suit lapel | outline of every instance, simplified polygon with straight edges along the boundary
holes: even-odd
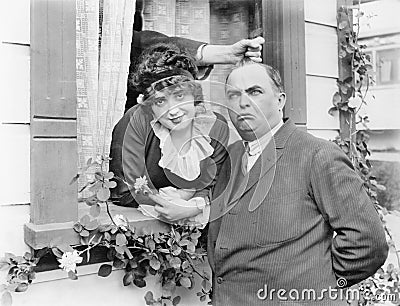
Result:
[[[253,211],[261,204],[262,200],[258,199],[260,196],[265,197],[272,185],[277,161],[279,160],[284,152],[284,147],[287,140],[297,127],[288,119],[281,128],[277,132],[264,150],[251,170],[242,180],[240,186],[228,202],[229,205],[241,198],[245,193],[255,185],[256,185],[256,189],[249,205],[249,211]],[[236,168],[240,168],[240,165],[236,165]],[[255,183],[260,182],[259,185]],[[235,158],[241,158],[240,156]]]

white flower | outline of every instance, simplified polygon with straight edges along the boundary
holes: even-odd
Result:
[[[122,215],[120,214],[118,214],[113,217],[113,220],[116,226],[121,228],[123,230],[127,230],[128,222],[126,218]]]
[[[356,97],[350,98],[348,104],[349,107],[354,108],[358,108],[362,105],[363,101],[362,101],[361,97],[357,96]]]
[[[70,271],[75,272],[77,263],[81,263],[83,259],[75,249],[73,252],[67,252],[63,254],[61,259],[57,259],[60,263],[59,267],[63,269],[64,271],[68,272]]]
[[[137,103],[139,104],[143,104],[144,102],[143,101],[144,95],[143,94],[139,94],[139,96],[137,98]]]
[[[135,191],[142,191],[144,189],[148,189],[148,182],[146,176],[141,177],[135,179],[134,187]]]

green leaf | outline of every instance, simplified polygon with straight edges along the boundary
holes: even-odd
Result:
[[[69,184],[70,185],[71,185],[77,181],[80,176],[80,174],[78,174],[74,176],[71,180]]]
[[[336,106],[341,102],[341,97],[339,93],[337,92],[335,92],[334,96],[333,94],[332,103],[335,107]]]
[[[132,284],[133,280],[134,280],[134,276],[132,272],[129,272],[125,274],[123,278],[123,284],[124,286],[128,286],[128,285]]]
[[[169,262],[169,263],[171,266],[172,267],[176,269],[179,269],[181,264],[181,259],[177,257],[172,257]]]
[[[190,288],[191,286],[191,280],[187,277],[182,277],[179,282],[180,282],[181,285],[186,288]]]
[[[110,275],[112,271],[112,266],[108,264],[104,264],[100,266],[98,273],[98,275],[102,277],[106,277]]]
[[[77,223],[74,224],[73,229],[78,233],[80,233],[81,232],[83,228],[81,224],[77,222]]]
[[[95,205],[91,206],[89,212],[92,217],[96,218],[100,215],[101,209],[100,205],[96,203]]]
[[[181,247],[180,247],[177,245],[173,245],[172,249],[172,253],[174,256],[178,256],[181,252],[182,251]]]
[[[153,239],[149,238],[147,241],[147,247],[152,251],[154,251],[156,247],[155,241]]]
[[[176,285],[174,281],[167,281],[162,287],[162,296],[167,297],[169,297],[173,295],[176,289]]]
[[[114,181],[111,181],[107,183],[108,188],[110,188],[111,189],[116,187],[117,185],[118,184]]]
[[[181,297],[179,296],[175,296],[177,297],[173,298],[172,303],[174,306],[178,305],[180,302],[181,301]]]
[[[84,215],[80,220],[81,225],[85,227],[90,221],[90,216],[88,215]]]
[[[91,231],[97,229],[98,225],[99,225],[97,220],[95,219],[91,221],[84,227],[89,231]]]
[[[340,22],[338,26],[339,30],[342,30],[346,28],[347,26],[348,28],[348,21],[346,20],[344,20]]]
[[[11,292],[6,291],[2,294],[1,298],[0,303],[2,306],[11,306],[12,304],[12,297],[10,293]]]
[[[189,268],[190,266],[190,264],[188,260],[185,260],[182,264],[182,269],[185,270]]]
[[[28,284],[26,283],[20,283],[16,289],[15,291],[18,292],[25,292],[28,288]]]
[[[107,188],[102,188],[97,191],[96,195],[99,201],[105,202],[109,199],[110,195],[110,190]]]
[[[133,281],[133,282],[137,287],[142,288],[146,286],[146,281],[142,278],[135,278]]]
[[[96,196],[94,195],[92,196],[91,196],[86,199],[85,200],[85,201],[88,206],[93,206],[91,205],[97,204],[98,200]]]
[[[85,230],[83,230],[79,233],[81,237],[88,237],[90,235],[89,231],[88,231],[84,229]]]
[[[338,108],[334,106],[335,107],[331,107],[328,111],[328,114],[332,116],[334,116],[334,114],[337,110],[338,112]]]
[[[63,253],[59,248],[55,247],[54,247],[51,249],[53,254],[58,258],[61,258],[63,254]]]
[[[125,251],[123,247],[124,246],[115,246],[115,251],[119,254],[124,255]]]
[[[151,291],[147,291],[144,297],[144,298],[146,302],[146,305],[151,305],[154,301],[153,293]]]
[[[119,232],[116,236],[116,243],[119,247],[120,246],[126,245],[127,241],[126,236],[124,234],[120,233]]]
[[[150,267],[154,269],[155,270],[159,270],[161,266],[161,264],[159,260],[155,258],[152,258],[149,263]]]
[[[113,178],[114,177],[114,173],[113,172],[109,172],[105,174],[104,177],[104,178],[108,180]]]
[[[121,269],[125,267],[125,262],[117,258],[115,258],[113,262],[113,266],[118,269]]]
[[[201,283],[202,289],[206,292],[210,291],[211,289],[211,283],[208,281],[204,279],[203,280]]]
[[[77,280],[78,278],[78,277],[74,271],[69,271],[68,273],[68,277],[73,280]]]

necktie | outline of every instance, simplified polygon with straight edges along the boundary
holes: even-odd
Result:
[[[241,167],[243,175],[246,175],[248,171],[247,170],[249,154],[250,149],[249,146],[248,142],[246,142],[244,143],[245,147],[245,152],[243,154],[242,158],[242,162]]]

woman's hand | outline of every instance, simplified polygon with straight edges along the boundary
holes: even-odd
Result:
[[[186,218],[193,217],[201,213],[201,211],[194,202],[188,201],[178,198],[170,198],[166,199],[158,195],[148,194],[149,198],[155,202],[156,204],[154,208],[157,213],[158,213],[160,218],[169,221],[175,221]]]

